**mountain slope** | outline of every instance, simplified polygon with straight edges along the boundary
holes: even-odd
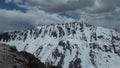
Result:
[[[72,22],[74,23],[69,23],[54,25],[48,25],[37,27],[35,29],[23,31],[17,31],[5,33],[0,35],[1,44],[2,43],[4,43],[12,45],[18,45],[16,46],[19,51],[26,51],[34,55],[38,58],[44,63],[48,66],[52,65],[61,66],[64,68],[119,68],[120,64],[120,33],[114,30],[110,29],[102,28],[103,27],[98,27],[86,24],[87,23],[78,23]]]

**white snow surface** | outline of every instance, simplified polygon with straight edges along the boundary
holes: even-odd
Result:
[[[12,46],[16,46],[19,51],[26,51],[34,55],[42,61],[40,62],[46,63],[44,64],[49,65],[62,66],[62,68],[120,68],[120,33],[114,30],[101,27],[92,26],[85,23],[68,23],[68,24],[50,25],[40,26],[34,29],[25,31],[20,31],[15,33],[9,32],[10,37],[8,41],[7,41],[3,39],[5,38],[1,39],[0,43],[4,43],[8,44]],[[76,59],[80,59],[80,63],[79,61],[76,61]],[[16,35],[16,36],[13,40],[12,37]],[[26,38],[26,39],[23,38],[27,37]],[[72,66],[72,67],[70,66],[71,64]],[[23,33],[22,35],[20,34]]]

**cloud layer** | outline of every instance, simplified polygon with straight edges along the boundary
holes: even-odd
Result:
[[[75,21],[74,19],[70,18],[62,17],[56,14],[51,14],[43,12],[45,11],[35,10],[30,10],[25,13],[20,11],[14,10],[10,10],[0,9],[0,32],[8,31],[13,30],[20,30],[34,28],[35,26],[47,24],[60,23],[72,22]]]
[[[54,0],[5,0],[6,4],[13,3],[20,7],[27,9],[27,11],[25,13],[18,10],[5,10],[1,9],[0,12],[0,23],[1,21],[0,25],[2,25],[9,26],[6,28],[15,28],[20,29],[17,27],[21,25],[25,25],[20,28],[32,27],[38,24],[42,25],[43,24],[59,23],[63,23],[67,22],[76,21],[76,20],[71,18],[63,17],[59,15],[60,13],[65,12],[70,15],[73,16],[77,17],[81,19],[84,19],[87,23],[95,25],[100,26],[111,28],[115,28],[119,30],[120,28],[120,0],[56,0],[58,1]],[[17,24],[18,26],[16,26]],[[0,26],[1,27],[3,26]]]

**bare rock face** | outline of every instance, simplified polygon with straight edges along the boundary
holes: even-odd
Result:
[[[29,53],[22,51],[24,52],[18,52],[16,48],[17,47],[11,46],[13,47],[4,44],[0,44],[0,68],[46,68],[44,64],[39,61],[39,60]]]

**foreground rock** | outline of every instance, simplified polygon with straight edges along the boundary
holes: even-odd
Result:
[[[12,47],[4,44],[0,44],[0,68],[47,68],[47,67],[36,58],[32,55],[26,52],[22,51],[23,52],[18,52],[16,48],[17,47]],[[54,68],[52,67],[56,68],[53,66],[49,67],[50,68]]]

